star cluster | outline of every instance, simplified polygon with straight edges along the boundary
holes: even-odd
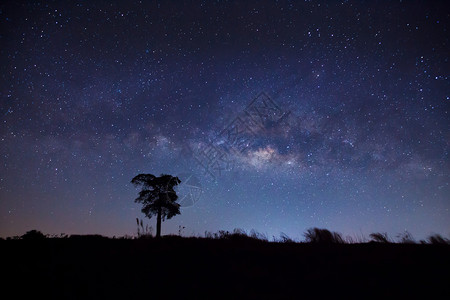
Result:
[[[98,233],[113,236],[135,233],[135,217],[143,217],[134,199],[138,193],[129,181],[139,173],[191,174],[201,188],[201,196],[195,204],[181,209],[183,214],[163,223],[163,233],[177,233],[179,226],[184,226],[184,235],[199,235],[206,230],[255,229],[271,236],[283,232],[297,239],[307,227],[324,227],[350,235],[387,232],[394,236],[405,230],[420,238],[432,232],[450,235],[449,144],[449,15],[444,1],[341,2],[241,1],[148,2],[144,1],[35,1],[28,3],[7,0],[0,5],[1,116],[0,135],[0,236],[12,236],[35,228],[47,233]],[[266,127],[249,126],[248,144],[240,151],[231,151],[222,133],[262,91],[287,117]],[[197,155],[210,146],[222,149],[230,165],[218,174],[210,175]]]

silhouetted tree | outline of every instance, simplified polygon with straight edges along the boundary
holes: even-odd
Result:
[[[139,174],[132,179],[131,183],[142,188],[138,196],[135,200],[136,203],[142,203],[143,206],[141,211],[149,218],[155,215],[157,216],[157,220],[156,237],[160,237],[161,233],[161,221],[172,218],[174,216],[180,214],[180,204],[176,203],[178,197],[174,189],[175,186],[181,183],[180,178],[169,175],[162,174],[158,177],[151,174]]]
[[[25,234],[20,237],[25,240],[36,240],[45,239],[45,235],[41,232],[36,230],[31,230],[25,233]]]

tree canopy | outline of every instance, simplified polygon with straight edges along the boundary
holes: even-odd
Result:
[[[132,179],[131,183],[136,186],[140,186],[141,190],[138,197],[135,200],[136,203],[141,203],[142,207],[141,211],[149,218],[153,216],[157,216],[157,237],[160,237],[161,227],[161,220],[170,219],[174,216],[180,214],[180,204],[176,202],[178,197],[174,189],[175,186],[181,183],[181,180],[177,177],[165,174],[162,174],[158,177],[151,174],[139,174]]]

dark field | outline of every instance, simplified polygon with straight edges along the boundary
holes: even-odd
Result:
[[[271,243],[248,239],[220,240],[195,238],[165,237],[161,239],[112,239],[97,237],[83,237],[34,240],[0,240],[2,256],[2,291],[14,299],[26,297],[38,298],[42,297],[64,299],[108,299],[113,298],[138,299],[188,298],[219,299],[342,298],[356,298],[361,299],[387,297],[392,298],[449,298],[450,266],[450,245],[390,244],[369,243],[363,244],[331,244]]]

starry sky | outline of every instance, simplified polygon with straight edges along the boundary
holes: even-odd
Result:
[[[184,203],[180,215],[163,223],[162,234],[177,234],[181,225],[183,235],[203,235],[205,231],[255,229],[271,237],[282,232],[297,240],[308,227],[321,227],[355,236],[384,231],[393,237],[406,230],[419,239],[435,232],[450,237],[449,130],[450,87],[449,82],[449,10],[444,1],[159,1],[3,1],[0,5],[0,237],[19,235],[34,228],[50,234],[98,234],[117,236],[136,234],[136,218],[144,218],[135,200],[138,190],[130,182],[135,175],[142,173],[179,175],[184,184],[177,189]],[[143,222],[155,227],[155,218]]]

